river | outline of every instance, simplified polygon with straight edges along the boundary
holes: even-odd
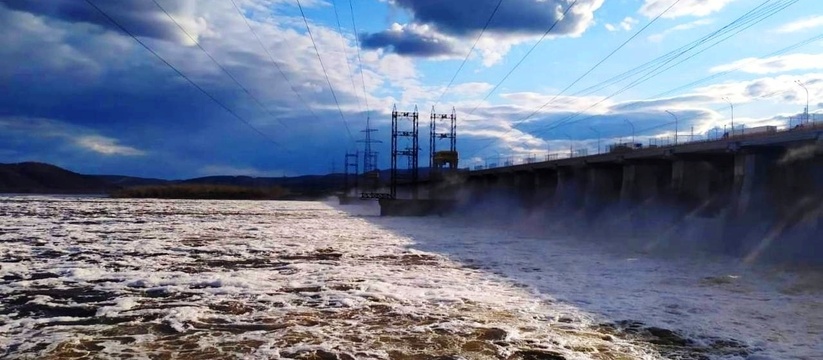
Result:
[[[50,359],[78,358],[191,359],[587,359],[823,359],[823,277],[816,270],[755,267],[719,257],[689,255],[661,257],[552,233],[527,220],[514,224],[455,217],[380,218],[374,202],[345,207],[329,202],[120,200],[80,197],[0,196],[0,357]]]

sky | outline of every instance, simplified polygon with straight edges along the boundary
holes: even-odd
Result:
[[[591,154],[614,142],[666,142],[677,132],[679,141],[715,136],[731,126],[741,127],[794,125],[803,115],[808,98],[810,118],[823,120],[823,2],[816,0],[305,0],[59,0],[44,1],[0,0],[0,164],[39,160],[87,174],[115,174],[172,179],[217,175],[286,176],[342,172],[346,152],[363,151],[364,128],[370,120],[380,170],[390,167],[391,109],[420,112],[421,165],[427,166],[429,115],[456,112],[460,167],[473,167],[506,158],[538,158],[585,148]],[[448,145],[438,140],[438,150]]]

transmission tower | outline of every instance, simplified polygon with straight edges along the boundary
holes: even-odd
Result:
[[[419,117],[417,105],[412,112],[398,112],[395,104],[392,111],[391,160],[391,190],[390,194],[392,198],[396,198],[398,184],[401,180],[405,183],[410,184],[412,188],[412,197],[416,200],[418,196],[417,185],[419,178],[419,166],[418,162],[419,152],[419,138],[418,133]],[[398,168],[398,157],[408,157],[408,169],[401,174]],[[401,150],[398,147],[398,141],[401,137],[411,139],[411,146]],[[406,124],[401,131],[400,124],[401,120],[409,120],[411,123],[411,131]]]
[[[378,153],[372,149],[372,144],[382,143],[382,141],[372,139],[372,133],[379,131],[376,129],[372,129],[370,125],[370,118],[367,117],[366,129],[362,130],[361,133],[364,133],[364,139],[357,142],[364,144],[363,167],[363,174],[365,178],[365,186],[370,190],[376,190],[379,184],[379,172],[377,168],[377,157]]]
[[[358,185],[359,169],[359,152],[351,153],[346,152],[344,165],[345,169],[344,176],[344,194],[348,194],[350,188],[357,189]]]
[[[430,122],[430,147],[429,162],[430,172],[434,175],[439,172],[448,165],[448,169],[455,170],[458,166],[458,155],[456,147],[456,124],[457,120],[456,111],[453,107],[451,114],[437,114],[434,107],[432,107]],[[443,140],[448,140],[448,150],[437,151],[438,143]]]

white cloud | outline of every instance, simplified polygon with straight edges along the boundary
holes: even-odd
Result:
[[[493,88],[493,85],[485,82],[471,82],[453,85],[449,91],[449,92],[464,96],[476,96],[482,94],[484,94]]]
[[[701,19],[697,20],[672,27],[660,33],[649,36],[647,40],[654,42],[658,42],[662,41],[665,37],[675,32],[688,30],[702,26],[709,25],[715,21],[711,19]]]
[[[74,140],[76,144],[85,149],[93,151],[100,154],[110,156],[114,155],[125,156],[140,156],[145,155],[145,152],[129,146],[119,145],[117,139],[94,135],[82,136]]]
[[[92,151],[102,155],[139,156],[145,155],[144,151],[129,146],[119,145],[119,140],[95,134],[93,130],[80,126],[72,125],[62,121],[44,118],[18,117],[5,117],[0,119],[0,131],[17,136],[30,136],[42,139],[60,139],[83,149]]]
[[[614,104],[611,100],[604,101],[591,109],[592,104],[602,101],[602,97],[594,96],[583,97],[569,96],[562,96],[556,97],[550,94],[543,94],[532,92],[519,92],[517,93],[511,93],[501,94],[500,97],[507,100],[513,105],[529,109],[537,109],[547,103],[550,103],[541,110],[543,112],[575,112],[586,111],[590,113],[600,113],[606,111],[608,107]]]
[[[607,30],[612,32],[617,31],[620,29],[627,31],[630,31],[639,21],[631,17],[626,17],[618,24],[610,24],[608,23],[604,25]]]
[[[198,2],[190,18],[209,20],[203,26],[216,32],[201,34],[201,43],[250,90],[278,113],[282,111],[300,120],[290,124],[301,134],[310,134],[318,128],[341,130],[342,126],[312,45],[299,18],[283,16],[264,7],[265,14],[250,14],[251,23],[289,78],[326,123],[305,120],[305,110],[282,79],[230,3]],[[530,93],[507,93],[499,96],[505,105],[481,104],[471,119],[460,119],[460,146],[469,154],[473,152],[471,144],[488,137],[501,140],[495,147],[501,151],[521,152],[543,150],[547,140],[564,138],[562,133],[540,133],[541,129],[573,113],[584,110],[601,97],[560,97],[521,128],[513,129],[514,124],[551,98],[554,94]],[[421,113],[426,114],[430,107],[425,104],[440,95],[443,86],[427,86],[412,59],[380,51],[363,51],[364,73],[371,109],[375,112],[386,112],[394,102],[402,109],[410,108],[419,103]],[[353,131],[362,126],[352,115],[359,110],[357,97],[363,97],[359,72],[355,74],[356,86],[353,90],[343,53],[347,53],[353,71],[358,71],[353,34],[344,33],[342,37],[335,29],[312,23],[312,29],[332,83]],[[624,137],[628,131],[623,117],[647,114],[647,125],[637,122],[638,129],[666,120],[658,114],[663,106],[709,114],[707,100],[681,97],[660,102],[645,102],[628,109],[626,104],[608,101],[586,112],[598,116],[583,123],[580,131],[568,131],[576,138],[594,137],[588,127],[591,122],[616,122],[611,134]],[[238,91],[198,49],[159,40],[149,40],[151,45],[196,81],[211,89]],[[55,135],[64,128],[36,130],[43,136],[49,134],[104,155],[141,155],[143,151],[102,136],[92,129],[66,131],[68,135]],[[106,69],[125,70],[157,67],[156,61],[149,56],[114,59],[76,47],[68,42],[60,46],[72,48],[74,53],[89,57],[88,63],[106,64]],[[506,37],[484,36],[478,45],[476,54],[487,66],[501,60],[513,44],[533,41],[533,37]],[[114,32],[88,32],[86,26],[76,29],[61,25],[56,29],[61,36],[87,30],[87,41],[116,45],[118,54],[134,51],[131,39]],[[455,105],[459,111],[466,111],[477,104],[468,98],[489,91],[490,84],[468,82],[452,87],[454,101],[443,102],[437,110]],[[193,168],[204,175],[225,174],[261,176],[281,176],[277,171],[255,169],[244,164],[219,161],[233,166],[213,165]],[[699,90],[718,99],[723,96],[744,97],[748,86],[754,95],[760,83],[726,85]],[[788,101],[799,103],[802,90],[790,80],[781,86],[793,96]],[[612,24],[616,31],[630,30],[638,21],[627,17],[618,24]],[[674,27],[679,31],[711,22],[708,18]],[[820,95],[820,84],[809,83],[811,93]],[[250,106],[248,99],[243,98],[229,106]],[[20,122],[11,123],[0,120],[0,127],[20,126]],[[385,117],[373,114],[372,121],[385,121]],[[43,31],[55,23],[42,21]],[[29,31],[27,37],[34,39],[39,32]],[[251,118],[256,125],[266,118]],[[31,56],[41,62],[48,57]],[[169,87],[165,82],[152,85]],[[320,171],[328,170],[325,163]],[[381,131],[384,140],[388,133]]]
[[[783,75],[772,77],[764,77],[745,81],[733,82],[712,85],[696,89],[693,93],[710,96],[716,99],[729,98],[735,103],[746,103],[768,101],[772,101],[776,103],[788,103],[798,105],[805,105],[806,99],[806,91],[794,82],[798,80],[802,80],[809,91],[810,100],[823,98],[823,73],[811,73],[800,75]]]
[[[722,9],[735,0],[680,0],[680,2],[676,5],[663,16],[665,18],[676,18],[686,16],[695,16],[700,17],[707,16]],[[655,17],[678,0],[645,0],[643,5],[639,11],[639,13],[647,17]]]
[[[531,41],[535,41],[532,38],[523,36],[512,36],[505,38],[497,38],[489,36],[485,36],[479,40],[474,52],[479,54],[482,60],[482,64],[487,67],[490,67],[500,62],[503,58],[511,49],[514,46]]]
[[[789,33],[801,31],[806,30],[817,27],[823,26],[823,16],[815,16],[803,19],[802,19],[788,23],[782,26],[775,31],[781,33]]]
[[[812,70],[823,69],[823,54],[791,54],[764,58],[747,58],[736,61],[732,63],[716,66],[710,69],[711,72],[720,72],[733,70],[756,74],[762,74],[786,72],[798,70]]]
[[[806,100],[805,90],[796,84],[795,80],[802,80],[808,89],[812,109],[816,107],[814,99],[823,97],[823,72],[796,76],[785,75],[717,84],[696,89],[692,93],[669,98],[624,101],[618,102],[607,100],[593,109],[586,109],[601,98],[595,97],[559,97],[528,121],[520,123],[523,118],[552,98],[552,94],[526,92],[501,94],[508,104],[493,106],[484,103],[477,111],[473,119],[462,122],[460,131],[466,142],[488,146],[466,146],[464,151],[475,165],[485,158],[494,161],[498,151],[504,157],[511,154],[521,158],[531,154],[545,155],[547,143],[554,154],[564,148],[566,153],[570,142],[576,148],[588,148],[590,152],[596,150],[596,135],[589,127],[595,127],[602,132],[602,143],[606,144],[631,135],[631,128],[626,120],[631,120],[638,130],[641,141],[648,137],[672,135],[673,127],[664,125],[671,120],[664,111],[672,110],[680,117],[681,134],[690,133],[692,126],[696,135],[705,134],[715,128],[721,128],[729,122],[727,106],[722,98],[729,97],[737,110],[747,105],[760,106],[767,103],[783,106],[784,112],[790,112],[793,107],[797,110],[792,116],[801,112]],[[767,113],[754,112],[749,114],[744,110],[736,113],[735,123],[753,126],[763,124],[787,125],[787,120]],[[581,110],[586,114],[574,118],[567,125],[555,126]],[[564,139],[568,134],[573,140]]]

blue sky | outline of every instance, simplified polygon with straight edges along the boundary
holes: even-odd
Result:
[[[350,0],[358,33],[353,30],[349,0],[300,0],[328,76],[327,81],[295,0],[234,0],[241,12],[230,1],[176,0],[142,0],[91,1],[209,95],[205,94],[168,67],[84,0],[0,0],[0,162],[44,161],[85,173],[180,178],[222,174],[268,176],[328,173],[334,161],[339,172],[345,151],[356,151],[368,113],[377,132],[380,169],[388,167],[390,112],[394,104],[407,111],[418,105],[423,125],[488,20],[489,24],[454,82],[437,105],[437,112],[457,111],[460,166],[474,166],[501,155],[523,157],[565,152],[570,145],[595,151],[599,137],[603,144],[630,138],[634,123],[638,142],[651,137],[672,137],[675,129],[667,110],[677,114],[680,136],[703,135],[731,123],[728,99],[735,105],[735,125],[785,125],[803,112],[807,96],[798,79],[809,89],[810,111],[823,121],[823,2],[811,0]],[[559,93],[634,35],[629,42],[564,93]],[[612,83],[603,83],[652,60],[651,66]],[[710,34],[715,35],[687,52],[670,53]],[[539,39],[554,23],[556,27],[534,48]],[[427,153],[427,134],[422,135],[423,153]],[[522,63],[502,81],[521,59]]]

